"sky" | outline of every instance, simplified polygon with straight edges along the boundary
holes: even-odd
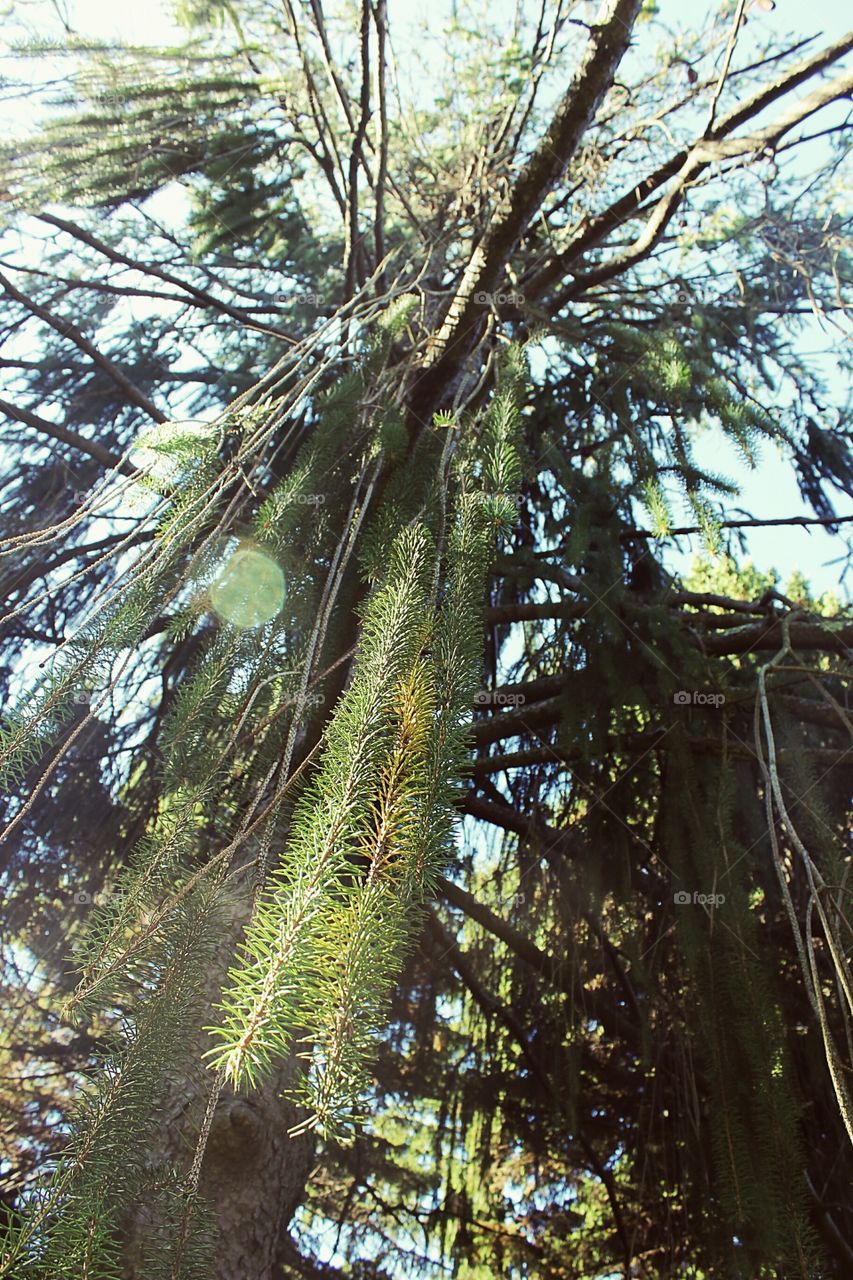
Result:
[[[96,35],[103,39],[116,38],[132,43],[149,44],[167,43],[182,31],[173,21],[171,0],[136,0],[136,4],[123,0],[17,0],[12,9],[15,17],[29,26],[31,30],[44,34],[60,34],[65,20],[79,34]]]
[[[7,7],[16,28],[24,27],[35,36],[61,36],[65,22],[78,33],[145,44],[178,42],[186,33],[172,20],[173,0],[139,0],[134,4],[104,0],[18,0]],[[814,514],[801,501],[792,465],[771,444],[763,447],[758,468],[750,473],[730,446],[710,432],[696,449],[699,462],[738,481],[743,493],[734,502],[758,519]],[[819,529],[777,528],[752,531],[748,536],[748,553],[760,569],[777,568],[784,581],[795,568],[803,571],[817,591],[837,587],[840,566],[832,564],[843,551],[840,540]],[[775,9],[756,13],[756,20],[780,30],[820,35],[824,44],[846,30],[849,10],[838,0],[811,0],[807,7],[798,0],[776,0]],[[440,31],[456,0],[432,0],[428,8],[419,0],[389,0],[388,10],[397,54],[423,43],[426,33],[440,44]],[[837,332],[821,332],[816,322],[806,329],[802,341],[807,350],[824,349],[822,362],[831,401],[840,404],[845,400],[845,380],[832,353],[840,341]],[[658,0],[662,15],[681,28],[706,22],[711,5],[705,0]],[[33,102],[20,98],[0,103],[0,127],[8,128],[32,120]],[[670,568],[684,570],[699,547],[699,540],[682,541],[683,552],[670,555]],[[831,494],[838,515],[853,515],[853,502],[841,495]],[[490,14],[514,8],[514,0],[489,0]],[[442,86],[437,75],[434,92],[440,93]]]

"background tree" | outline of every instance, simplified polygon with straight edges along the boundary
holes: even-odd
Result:
[[[762,441],[785,450],[818,523],[840,533],[834,490],[852,496],[849,442],[835,391],[799,352],[807,324],[842,334],[849,248],[838,203],[853,36],[785,36],[768,5],[737,2],[685,33],[668,27],[675,13],[633,0],[454,11],[440,49],[399,51],[384,0],[342,4],[184,3],[187,42],[170,49],[123,49],[73,37],[20,47],[22,58],[68,55],[72,64],[38,130],[9,148],[2,261],[5,444],[3,678],[9,709],[0,753],[13,786],[4,828],[4,988],[12,1013],[4,1061],[9,1221],[0,1275],[54,1277],[494,1276],[847,1275],[853,1258],[850,1077],[848,609],[738,564],[737,486],[697,460],[701,434],[714,431],[756,466]],[[697,534],[710,554],[691,577],[675,575],[668,549]]]

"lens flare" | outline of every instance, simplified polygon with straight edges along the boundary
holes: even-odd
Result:
[[[283,607],[285,596],[285,582],[283,570],[271,557],[251,546],[241,545],[231,556],[209,591],[211,605],[220,618],[233,625],[245,629],[255,628],[271,620]]]

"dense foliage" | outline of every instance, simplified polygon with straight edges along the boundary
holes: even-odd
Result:
[[[745,562],[737,474],[780,451],[814,517],[844,547],[839,497],[853,497],[853,461],[837,369],[805,354],[812,340],[841,345],[850,251],[842,205],[852,35],[786,34],[774,6],[737,0],[686,29],[669,3],[458,5],[424,36],[379,0],[324,9],[318,0],[192,0],[177,9],[186,39],[169,49],[120,48],[67,34],[17,45],[20,71],[44,78],[44,111],[24,142],[7,143],[0,269],[5,475],[0,509],[2,766],[10,788],[3,835],[3,993],[11,1015],[2,1061],[7,1224],[0,1276],[105,1280],[320,1277],[840,1277],[853,1271],[851,1048],[849,606]]]

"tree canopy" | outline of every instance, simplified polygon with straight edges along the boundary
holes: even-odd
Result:
[[[15,42],[6,93],[41,104],[23,135],[2,142],[0,406],[5,422],[0,538],[3,815],[4,1211],[0,1277],[46,1280],[389,1280],[393,1278],[840,1277],[853,1273],[853,987],[850,974],[851,610],[842,590],[814,589],[801,565],[757,568],[747,556],[749,529],[762,524],[828,530],[845,565],[853,467],[843,393],[851,252],[845,203],[853,35],[816,30],[765,0],[685,7],[639,0],[455,3],[425,26],[384,0],[183,0],[173,47],[131,47],[66,32]],[[782,456],[807,507],[762,522],[739,503],[742,478]]]

